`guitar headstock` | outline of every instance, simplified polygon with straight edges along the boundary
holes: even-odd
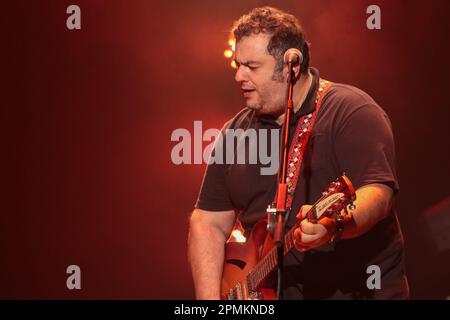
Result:
[[[312,206],[310,214],[308,214],[308,217],[311,222],[316,222],[324,217],[330,217],[337,213],[341,212],[344,208],[346,210],[347,206],[354,206],[353,202],[356,198],[356,194],[353,186],[350,180],[344,175],[342,175],[328,186],[328,188],[322,193],[322,197]]]

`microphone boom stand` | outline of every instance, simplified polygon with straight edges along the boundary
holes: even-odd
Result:
[[[280,152],[281,150],[280,164],[278,172],[278,184],[276,202],[276,219],[274,231],[274,242],[277,249],[278,273],[277,298],[280,301],[283,297],[282,291],[283,283],[284,237],[284,233],[285,219],[287,212],[291,208],[286,208],[287,193],[286,174],[288,162],[289,130],[291,117],[293,110],[293,87],[295,83],[295,75],[292,62],[288,62],[288,68],[289,72],[288,77],[288,84],[287,101],[283,126],[282,134],[280,138]]]

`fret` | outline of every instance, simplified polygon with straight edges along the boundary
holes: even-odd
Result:
[[[265,259],[264,264],[263,273],[263,277],[265,278],[267,274],[267,267],[268,269],[267,263],[267,259]]]
[[[285,236],[285,243],[284,254],[285,254],[290,250],[291,244],[290,242],[291,240],[289,236],[290,231],[289,230]]]
[[[285,238],[284,254],[286,255],[294,246],[293,237],[293,232],[295,228],[296,227],[294,227],[286,233]]]
[[[272,269],[273,269],[275,268],[277,264],[276,259],[276,257],[273,253],[272,251],[271,256],[271,261]]]
[[[263,278],[263,263],[262,263],[259,268],[259,279],[258,277],[259,282],[261,282]]]
[[[267,275],[267,272],[269,267],[268,260],[268,258],[266,258],[264,262],[264,273],[263,271],[264,279]]]
[[[263,259],[260,269],[260,280],[261,282],[264,277],[263,274],[264,263],[264,260]]]
[[[273,265],[274,263],[272,254],[270,254],[269,259],[270,267],[271,271],[273,269]]]
[[[254,287],[254,283],[253,278],[250,274],[247,276],[247,280],[249,283],[249,285],[250,287],[252,291]]]

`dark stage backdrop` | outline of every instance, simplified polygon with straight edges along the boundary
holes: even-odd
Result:
[[[422,217],[424,211],[449,195],[448,180],[450,176],[448,78],[450,72],[448,39],[450,6],[448,1],[376,1],[354,0],[279,1],[235,0],[149,1],[60,0],[56,1],[11,1],[1,6],[2,60],[2,193],[0,231],[0,299],[41,299],[190,299],[194,297],[186,250],[188,218],[198,193],[205,165],[176,165],[171,162],[172,132],[179,127],[193,132],[194,120],[203,121],[203,129],[218,128],[243,107],[243,100],[233,78],[233,71],[223,53],[227,47],[228,31],[234,19],[254,7],[269,4],[291,12],[301,20],[312,45],[312,64],[329,80],[355,85],[368,92],[388,113],[394,126],[401,190],[397,203],[407,247],[407,267],[413,298],[443,298],[450,294],[449,259],[438,255],[428,248]],[[381,30],[368,30],[366,9],[371,3],[381,7]],[[66,29],[67,7],[72,4],[81,7],[81,30]],[[81,290],[68,290],[66,269],[70,264],[81,267]]]

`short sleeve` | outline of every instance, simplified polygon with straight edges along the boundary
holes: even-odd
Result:
[[[396,171],[395,146],[390,120],[386,114],[378,105],[372,104],[367,104],[354,109],[345,116],[337,129],[335,137],[334,150],[341,171],[346,173],[352,182],[355,188],[358,188],[371,183],[382,183],[390,186],[396,194],[399,189]]]
[[[195,208],[208,211],[223,211],[232,210],[233,206],[231,202],[228,189],[226,183],[227,165],[219,163],[213,162],[207,165],[198,197],[195,206]],[[216,154],[216,149],[220,140],[220,136],[216,141],[216,143],[212,152],[212,156]],[[222,129],[221,134],[222,135],[224,129]]]

